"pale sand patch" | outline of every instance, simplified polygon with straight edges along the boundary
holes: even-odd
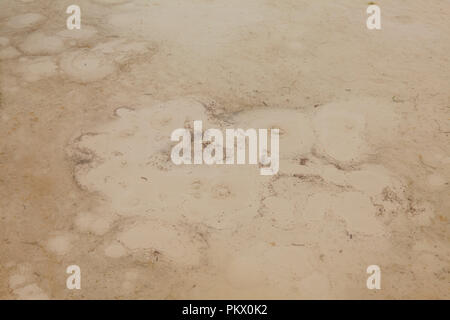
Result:
[[[54,76],[58,74],[58,67],[53,58],[51,57],[44,56],[42,57],[38,57],[32,58],[24,57],[19,60],[18,72],[26,81],[33,82]]]
[[[58,255],[63,255],[69,253],[71,248],[73,247],[74,236],[71,236],[73,235],[66,233],[68,234],[62,234],[54,236],[48,239],[47,242],[46,246],[49,251]]]
[[[69,79],[82,83],[87,83],[101,80],[116,73],[121,65],[127,63],[132,59],[136,59],[140,56],[151,57],[152,46],[142,42],[129,42],[123,39],[119,39],[98,44],[91,49],[77,49],[64,53],[60,60],[60,66]],[[79,37],[82,38],[92,36],[88,34]]]
[[[15,274],[9,277],[9,287],[12,289],[17,289],[27,281],[27,278],[23,275],[19,274]]]
[[[98,130],[98,134],[85,135],[75,145],[74,151],[88,149],[97,157],[106,160],[94,164],[96,169],[90,171],[90,166],[81,165],[77,169],[76,176],[80,184],[92,191],[100,191],[109,199],[119,215],[139,215],[158,216],[169,221],[175,221],[182,217],[188,221],[203,222],[218,228],[225,227],[238,215],[245,219],[240,209],[251,206],[258,194],[256,186],[259,173],[256,165],[251,172],[248,168],[230,167],[176,166],[172,164],[169,156],[171,144],[170,135],[174,129],[193,125],[193,120],[203,120],[205,129],[211,125],[203,105],[192,99],[174,101],[134,111],[126,108],[121,108],[116,111],[118,118]],[[202,204],[207,198],[210,204],[207,208]],[[227,210],[219,210],[227,203]],[[211,174],[218,178],[211,180]]]
[[[130,250],[146,250],[150,249],[158,255],[160,254],[165,258],[184,265],[197,265],[201,260],[201,255],[200,251],[203,245],[201,239],[195,237],[195,233],[189,231],[182,227],[164,223],[156,220],[149,220],[146,222],[138,224],[129,228],[118,235],[118,239]]]
[[[363,115],[347,112],[340,110],[327,110],[319,113],[315,120],[315,128],[319,143],[318,148],[319,152],[330,156],[336,160],[344,162],[359,161],[367,152],[367,147],[364,138],[364,131],[366,124]]]
[[[22,29],[35,27],[42,23],[44,23],[43,22],[45,18],[43,15],[36,13],[26,13],[26,14],[15,16],[7,20],[6,25],[7,27],[15,29]]]
[[[102,235],[109,231],[113,222],[116,219],[113,215],[105,213],[93,212],[80,212],[75,219],[75,224],[80,231],[85,232],[91,232],[98,235]]]
[[[358,101],[352,100],[337,103],[331,103],[320,107],[316,113],[313,122],[316,135],[318,139],[316,146],[316,151],[321,154],[341,163],[346,164],[356,163],[367,160],[368,156],[374,152],[373,147],[388,141],[391,134],[395,134],[397,130],[399,118],[391,104],[381,101],[370,99],[362,99]]]
[[[36,284],[31,284],[24,287],[17,289],[14,290],[14,292],[20,300],[48,300],[49,296]]]
[[[114,242],[105,248],[104,252],[106,256],[113,258],[119,258],[124,256],[127,252],[125,248],[118,242]]]
[[[325,224],[351,241],[354,237],[373,239],[384,236],[389,230],[387,225],[396,219],[396,212],[407,208],[403,180],[381,165],[363,164],[357,167],[340,168],[336,163],[346,164],[364,161],[368,155],[368,139],[376,147],[384,137],[371,137],[371,132],[379,119],[389,120],[384,125],[387,132],[396,130],[396,116],[389,108],[379,107],[377,117],[373,114],[373,100],[361,108],[354,102],[342,103],[343,114],[335,111],[333,104],[309,115],[295,110],[248,110],[229,117],[226,124],[209,114],[203,105],[189,99],[181,99],[146,107],[116,109],[115,118],[75,141],[71,153],[82,152],[91,154],[89,163],[78,165],[76,172],[77,181],[88,190],[101,193],[120,215],[131,217],[139,216],[142,222],[119,233],[116,238],[121,242],[114,242],[105,248],[105,256],[122,258],[126,253],[122,245],[140,256],[158,251],[175,264],[194,265],[208,257],[217,270],[224,268],[218,261],[226,261],[225,275],[218,284],[231,293],[239,287],[241,297],[250,297],[256,290],[268,293],[268,289],[282,282],[284,294],[298,294],[316,278],[321,285],[304,297],[332,296],[327,293],[330,279],[322,274],[313,274],[314,264],[304,264],[308,259],[317,260],[317,253],[306,247],[304,241],[313,242],[310,231],[323,229]],[[192,128],[192,120],[203,120],[205,129],[210,127],[265,128],[279,128],[281,144],[286,148],[281,176],[262,178],[253,166],[176,166],[171,164],[169,155],[171,143],[167,139],[175,128],[183,127]],[[267,221],[280,231],[297,233],[306,239],[299,241],[278,235],[274,238],[287,243],[282,247],[276,243],[233,253],[224,248],[220,235],[209,244],[221,248],[202,257],[201,245],[187,242],[188,232],[177,233],[171,228],[185,228],[178,223],[201,224],[235,234],[229,242],[231,247],[247,247],[245,231],[257,221]],[[344,138],[353,137],[367,148],[363,151],[354,147],[352,159],[342,158],[339,154],[315,155],[313,146],[323,146],[320,133],[333,121],[339,121],[336,135],[327,133],[330,139],[343,132]],[[426,223],[432,215],[432,208],[427,208],[411,220],[418,224]],[[344,115],[356,115],[356,119],[369,119],[355,125],[346,123]],[[292,287],[288,284],[294,279],[305,279]],[[338,237],[335,246],[344,246],[343,239]],[[254,239],[266,239],[262,234],[256,233]],[[316,135],[311,128],[316,124]],[[265,224],[256,224],[265,229]]]
[[[241,243],[241,247],[235,252],[228,251],[228,255],[226,261],[223,266],[226,271],[226,281],[234,290],[234,294],[241,298],[255,296],[268,298],[272,298],[277,295],[269,288],[275,288],[286,293],[298,287],[298,283],[293,282],[294,279],[300,279],[306,276],[314,270],[313,258],[314,254],[310,249],[306,248],[287,246],[280,246],[260,243],[250,244]]]
[[[60,67],[70,79],[83,83],[91,82],[100,80],[112,74],[117,71],[117,67],[113,61],[100,52],[93,52],[87,49],[82,49],[65,53],[64,53],[60,61]]]
[[[20,43],[19,48],[20,50],[29,55],[51,55],[59,53],[64,50],[64,44],[61,38],[43,33],[44,32],[34,32],[26,37],[24,41]]]

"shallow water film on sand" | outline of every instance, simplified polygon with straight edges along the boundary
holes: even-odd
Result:
[[[0,9],[0,299],[450,299],[450,263],[450,33],[450,1],[379,1],[369,10],[367,1],[245,0],[1,0]],[[227,132],[235,133],[230,143],[226,145]]]

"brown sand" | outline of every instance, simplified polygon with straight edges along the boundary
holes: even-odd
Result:
[[[66,8],[75,1],[0,1],[0,299],[184,298],[376,298],[450,298],[450,184],[450,67],[450,1],[378,1],[382,9],[382,31],[368,31],[365,24],[367,1],[245,0],[151,0],[76,0],[82,11],[82,30],[70,31],[65,28]],[[170,132],[195,120],[203,120],[204,128],[280,128],[280,172],[274,176],[261,176],[255,166],[174,166],[170,160]],[[81,266],[82,290],[66,289],[66,267],[73,264]],[[366,289],[366,267],[379,264],[382,274],[382,290]]]

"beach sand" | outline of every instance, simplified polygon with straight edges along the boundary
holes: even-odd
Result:
[[[382,30],[367,30],[367,1],[245,0],[132,0],[22,1],[2,0],[0,10],[0,299],[13,299],[449,299],[450,265],[450,60],[450,1],[376,1],[382,11]],[[170,159],[172,130],[191,126],[194,120],[203,120],[203,128],[280,128],[280,170],[275,176],[261,176],[256,165],[174,165]],[[73,3],[81,6],[81,30],[66,29],[66,8]],[[381,270],[381,290],[368,290],[366,267],[377,264]],[[81,290],[68,290],[66,284],[68,265],[81,267]]]

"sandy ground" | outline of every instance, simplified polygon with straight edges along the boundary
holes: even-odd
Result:
[[[449,63],[450,41],[450,0],[377,1],[382,9],[382,31],[369,31],[365,25],[367,1],[241,0],[115,0],[25,1],[1,0],[0,9],[0,297],[4,299],[183,298],[307,298],[415,299],[450,298],[450,126]],[[280,128],[280,172],[275,176],[261,176],[255,166],[174,166],[170,160],[170,132],[200,119],[206,128]],[[82,9],[82,30],[66,30],[66,7],[76,2]],[[73,264],[81,266],[82,290],[66,289],[66,267]],[[382,274],[381,290],[366,289],[366,267],[379,264]]]

